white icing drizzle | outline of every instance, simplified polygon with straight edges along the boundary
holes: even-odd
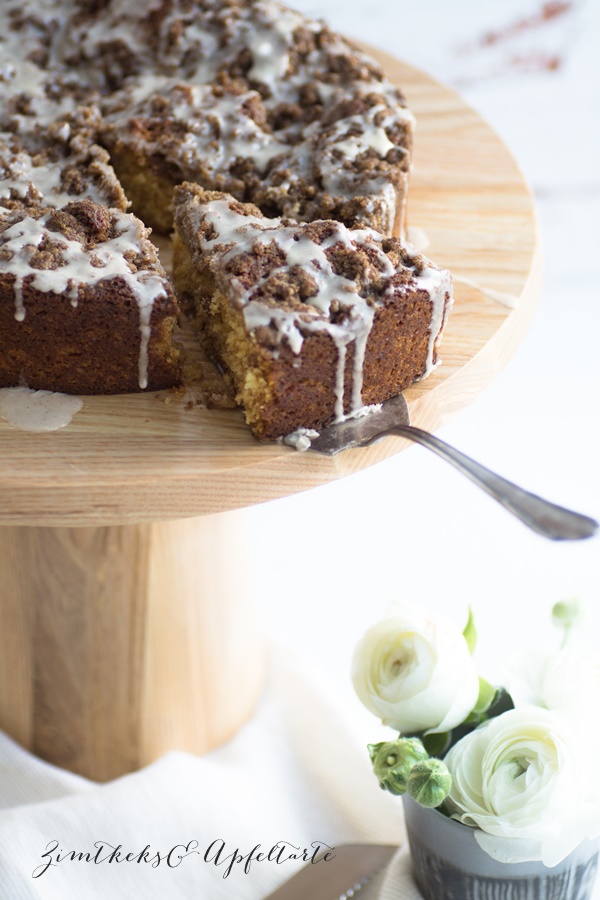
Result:
[[[387,108],[381,105],[370,107],[363,115],[350,116],[337,121],[330,129],[329,133],[334,141],[332,149],[341,152],[345,157],[352,159],[368,149],[374,149],[380,157],[384,158],[390,149],[396,146],[388,137],[385,129],[395,123]],[[384,114],[385,118],[380,121],[380,116]],[[345,138],[340,141],[338,137]]]
[[[344,415],[345,371],[345,367],[347,351],[347,342],[343,339],[346,335],[339,336],[330,326],[327,330],[333,337],[336,344],[338,357],[337,361],[336,378],[334,391],[335,395],[335,402],[334,415],[335,421],[341,421]],[[358,356],[358,345],[356,351]]]
[[[400,235],[402,235],[403,219],[406,201],[406,194],[402,195],[400,208],[398,208],[396,191],[392,184],[382,179],[373,179],[370,183],[370,196],[367,200],[366,209],[372,215],[378,213],[381,218],[382,223],[379,230],[386,234],[395,233],[396,218],[399,212]]]
[[[513,294],[502,292],[484,287],[476,281],[462,276],[454,275],[454,280],[476,290],[484,296],[500,305],[510,309],[516,308],[519,302],[519,298]]]
[[[430,265],[423,269],[418,281],[423,281],[431,299],[432,307],[432,312],[425,369],[421,380],[427,377],[440,363],[439,359],[434,363],[435,355],[440,343],[443,330],[449,312],[453,304],[452,287],[452,277],[448,271],[437,269]],[[428,287],[429,281],[434,282]]]
[[[140,322],[139,387],[144,390],[148,382],[148,352],[150,336],[150,322],[154,301],[166,294],[162,274],[145,270],[135,271],[123,256],[127,253],[139,253],[143,227],[133,216],[112,211],[122,228],[116,237],[87,249],[81,242],[69,240],[59,233],[48,230],[46,224],[49,214],[37,219],[26,216],[16,222],[0,234],[0,245],[9,258],[3,260],[3,272],[14,275],[15,318],[21,322],[27,316],[22,294],[25,280],[34,288],[42,292],[66,293],[72,303],[76,302],[80,284],[95,285],[106,279],[121,278],[133,293],[139,308]],[[63,265],[54,269],[39,269],[31,267],[31,260],[44,237],[59,247]]]
[[[294,30],[304,24],[303,17],[294,11],[279,7],[277,11],[277,16],[268,20],[265,27],[251,23],[245,34],[245,42],[252,54],[253,63],[247,75],[250,80],[264,83],[275,93],[280,81],[284,78],[289,67],[289,56],[288,52]],[[263,4],[263,9],[268,8],[267,4]]]
[[[313,440],[319,436],[319,432],[313,429],[299,428],[293,432],[278,439],[278,442],[291,446],[298,451],[303,452],[310,449]],[[362,406],[343,416],[339,421],[347,421],[353,419],[357,419],[381,410],[383,404],[373,404],[366,406]]]
[[[97,60],[100,48],[109,40],[120,40],[127,48],[134,58],[148,65],[154,62],[147,43],[144,26],[144,22],[152,11],[161,5],[161,0],[146,0],[142,3],[135,4],[128,0],[110,0],[97,16],[85,17],[70,24],[66,34],[66,39],[59,55],[69,59],[75,50],[81,63]]]
[[[215,236],[201,241],[202,252],[210,252],[222,247],[218,266],[224,266],[241,254],[275,243],[284,256],[284,262],[246,289],[234,276],[228,276],[229,289],[233,291],[242,309],[246,326],[250,332],[265,325],[275,326],[280,340],[286,339],[295,355],[300,353],[305,333],[324,331],[332,337],[338,353],[335,392],[335,421],[344,419],[345,371],[348,345],[354,343],[352,380],[351,413],[362,408],[363,367],[368,339],[373,323],[377,306],[384,303],[382,297],[369,302],[358,292],[357,282],[335,273],[326,252],[338,244],[354,250],[367,245],[377,262],[372,263],[378,278],[392,278],[396,270],[380,246],[382,236],[370,230],[348,229],[340,223],[333,224],[331,234],[319,244],[312,240],[300,226],[283,226],[280,219],[268,219],[243,215],[234,211],[226,200],[216,200],[199,207],[189,207],[187,211],[196,232],[203,220],[211,225]],[[425,290],[432,302],[430,333],[424,377],[432,370],[435,351],[450,303],[451,279],[449,273],[437,269],[426,260],[421,273],[413,275],[411,289]],[[261,288],[273,274],[296,266],[302,267],[316,285],[316,295],[307,298],[301,309],[270,305],[258,297]],[[342,321],[331,321],[329,317],[334,301],[347,311]]]
[[[48,162],[42,165],[34,166],[31,157],[25,152],[11,153],[2,165],[2,150],[0,146],[0,171],[6,176],[0,179],[0,206],[4,205],[3,201],[10,199],[14,195],[21,199],[37,200],[41,205],[55,207],[61,206],[78,197],[63,191],[61,184],[62,166],[58,163]],[[95,188],[93,182],[87,181],[85,192],[85,196],[98,202],[102,202],[104,198],[101,192]]]
[[[83,401],[79,397],[46,391],[37,391],[24,387],[0,388],[0,416],[13,425],[23,430],[34,432],[46,432],[53,431],[66,427],[71,421],[74,415],[82,409]]]
[[[192,53],[197,59],[191,78],[194,84],[203,84],[212,81],[215,77],[222,52],[217,34],[212,34],[206,24],[200,21],[188,23],[180,42],[173,43],[172,33],[169,29],[170,24],[176,16],[175,15],[166,19],[161,31],[163,35],[169,35],[168,40],[161,40],[161,53],[165,71],[181,76],[181,56]]]
[[[270,133],[264,130],[248,115],[247,104],[252,100],[260,102],[260,95],[253,91],[239,95],[225,94],[217,97],[210,85],[187,85],[178,80],[146,75],[131,90],[132,103],[128,108],[128,116],[156,116],[153,108],[157,97],[165,98],[167,106],[161,108],[160,117],[186,123],[187,131],[183,140],[172,150],[175,156],[192,177],[199,169],[208,173],[213,177],[237,157],[253,159],[259,172],[264,172],[271,159],[289,150],[289,146],[280,142]],[[107,121],[119,123],[123,113],[118,109],[113,113],[107,113]],[[146,148],[151,150],[152,142],[146,140]]]
[[[319,436],[319,432],[312,429],[300,428],[295,431],[287,435],[280,439],[280,442],[293,447],[297,451],[304,452],[311,448],[311,440]]]
[[[3,115],[7,115],[20,132],[48,125],[62,116],[75,110],[78,104],[70,92],[63,92],[57,97],[53,95],[52,86],[56,79],[56,74],[39,67],[22,57],[23,50],[18,45],[8,48],[8,52],[0,44],[0,49],[13,56],[12,60],[6,62],[3,69],[4,77],[0,78],[0,99]],[[18,95],[26,97],[28,102],[28,114],[19,113],[9,114],[11,98]]]
[[[389,150],[394,148],[395,145],[390,141],[384,129],[379,126],[373,125],[359,136],[354,135],[343,140],[335,144],[335,149],[348,159],[354,160],[358,155],[368,149],[374,149],[380,157],[384,158]]]

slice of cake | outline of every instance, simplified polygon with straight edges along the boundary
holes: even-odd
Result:
[[[221,193],[204,191],[196,185],[184,184],[175,190],[174,282],[184,311],[195,321],[210,351],[232,379],[236,395],[257,438],[270,440],[302,428],[317,429],[369,405],[381,403],[432,371],[452,296],[451,276],[398,240],[368,229],[349,229],[338,221],[324,220],[307,223],[265,218],[257,208]]]
[[[166,388],[180,383],[179,353],[171,341],[179,307],[142,222],[130,215],[100,205],[89,199],[72,201],[60,209],[20,208],[0,212],[0,387],[22,386],[74,394],[119,393]]]

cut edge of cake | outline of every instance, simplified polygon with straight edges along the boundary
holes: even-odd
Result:
[[[400,393],[413,381],[426,377],[436,365],[442,333],[452,301],[452,277],[398,239],[364,228],[349,229],[338,221],[319,220],[308,224],[265,217],[256,207],[219,192],[206,191],[194,184],[185,184],[175,189],[174,283],[184,312],[204,336],[205,345],[233,382],[237,398],[256,437],[269,441],[302,428],[316,430]]]
[[[0,342],[5,349],[0,359],[0,387],[20,386],[76,394],[124,393],[167,388],[181,385],[181,353],[172,339],[179,312],[176,297],[143,224],[133,216],[116,209],[109,209],[88,198],[73,201],[58,209],[32,207],[0,211]]]

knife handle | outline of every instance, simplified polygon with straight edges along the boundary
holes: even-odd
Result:
[[[434,435],[413,426],[405,426],[399,425],[386,430],[385,434],[396,434],[420,444],[451,464],[535,532],[553,540],[579,540],[591,537],[597,532],[599,525],[594,519],[559,506],[523,489],[488,469]]]

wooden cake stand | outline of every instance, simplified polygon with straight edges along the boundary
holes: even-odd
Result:
[[[97,780],[107,780],[140,767],[172,748],[201,753],[228,739],[251,714],[263,683],[263,661],[244,555],[243,507],[298,492],[356,472],[402,450],[407,442],[391,437],[371,447],[330,458],[254,441],[239,411],[211,411],[162,394],[85,398],[84,407],[65,430],[47,434],[26,433],[0,422],[0,727],[39,757]],[[535,213],[531,194],[513,159],[490,127],[456,95],[426,75],[382,53],[370,51],[382,62],[390,78],[403,88],[418,121],[408,224],[424,230],[431,242],[426,254],[461,278],[519,299],[513,310],[457,279],[456,301],[442,346],[443,366],[406,392],[413,424],[432,430],[471,400],[505,364],[527,329],[540,289],[540,270]]]

